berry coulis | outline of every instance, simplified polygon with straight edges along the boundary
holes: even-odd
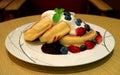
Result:
[[[44,53],[49,54],[62,54],[60,51],[61,47],[63,47],[63,45],[62,45],[58,42],[53,42],[55,43],[47,44],[48,43],[43,44],[41,48]]]

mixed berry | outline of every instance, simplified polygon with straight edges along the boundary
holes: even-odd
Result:
[[[98,31],[97,33],[97,37],[96,35],[95,39],[91,40],[86,40],[83,45],[80,46],[80,47],[72,45],[71,45],[67,47],[64,46],[59,43],[59,41],[55,42],[51,44],[45,44],[42,46],[42,50],[44,53],[51,54],[68,54],[68,52],[74,53],[78,53],[86,50],[89,50],[95,47],[95,45],[101,43],[102,39],[102,37]]]
[[[84,24],[84,27],[79,27],[75,29],[76,35],[77,36],[81,36],[85,34],[85,33],[90,31],[91,29],[89,25],[88,24]]]

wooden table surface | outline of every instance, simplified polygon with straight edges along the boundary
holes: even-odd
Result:
[[[77,13],[77,17],[78,17],[86,21],[100,26],[108,30],[114,37],[116,41],[114,50],[113,51],[113,52],[106,57],[101,60],[100,60],[96,62],[80,66],[68,67],[58,68],[60,67],[48,67],[36,65],[28,63],[18,59],[12,55],[8,52],[5,46],[5,40],[7,36],[10,32],[16,28],[24,25],[25,24],[32,22],[34,22],[40,19],[40,15],[37,15],[25,17],[11,20],[3,22],[0,23],[0,75],[59,75],[57,74],[64,75],[98,75],[119,75],[120,73],[120,39],[120,19],[117,19],[105,17],[92,15],[78,14]]]

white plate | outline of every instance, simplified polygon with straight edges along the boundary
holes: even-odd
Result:
[[[35,23],[36,22],[30,23],[16,29],[11,32],[7,37],[5,41],[5,44],[7,49],[11,54],[20,59],[27,62],[34,64],[47,66],[58,67],[63,67],[74,66],[86,64],[94,62],[103,58],[112,52],[113,49],[115,45],[115,41],[114,38],[111,33],[110,33],[106,30],[103,28],[93,24],[89,23],[87,24],[90,24],[92,28],[100,32],[103,37],[103,38],[102,42],[98,45],[94,46],[96,47],[91,50],[87,50],[79,53],[74,54],[70,53],[66,55],[58,55],[46,54],[41,51],[41,45],[43,45],[39,42],[35,42],[29,43],[25,42],[23,38],[23,34],[24,30],[25,30]]]

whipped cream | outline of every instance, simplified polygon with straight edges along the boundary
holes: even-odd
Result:
[[[77,26],[75,22],[76,21],[75,14],[76,13],[70,12],[71,16],[71,20],[70,21],[65,19],[65,16],[63,12],[59,21],[64,21],[68,23],[71,29],[72,30],[68,33],[71,35],[76,35],[75,29],[79,27],[84,27],[84,24],[86,23],[82,22],[80,26]],[[53,10],[47,10],[49,11],[45,11],[41,16],[42,17],[48,16],[51,20],[54,24],[54,22],[52,20],[53,17],[56,12]]]

